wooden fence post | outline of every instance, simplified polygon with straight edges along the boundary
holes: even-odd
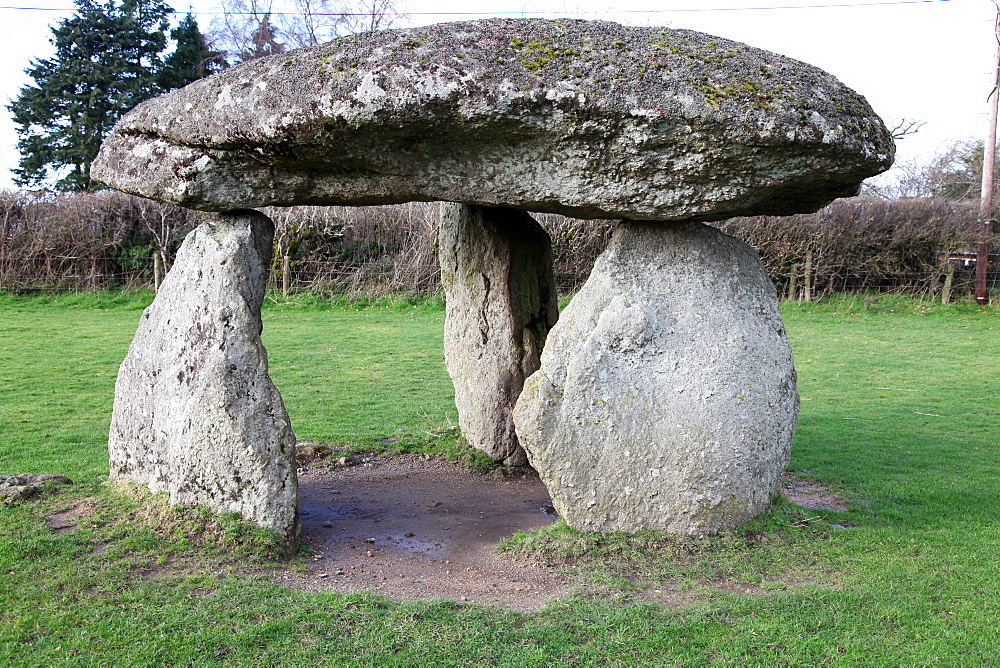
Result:
[[[941,303],[946,306],[950,303],[952,288],[955,272],[955,268],[954,263],[947,261],[947,263],[944,286],[942,290]]]
[[[282,297],[287,299],[290,289],[290,258],[287,253],[282,256]]]
[[[158,292],[160,288],[162,272],[161,256],[159,251],[154,251],[154,265],[153,269],[154,275],[154,291]]]
[[[796,300],[797,290],[798,270],[799,264],[792,264],[790,271],[788,289],[786,293],[786,298],[788,301],[792,301]]]
[[[807,249],[805,258],[804,279],[803,298],[805,302],[811,302],[812,300],[813,278],[812,251]]]

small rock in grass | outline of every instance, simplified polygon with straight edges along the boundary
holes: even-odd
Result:
[[[7,485],[0,488],[0,499],[8,503],[11,503],[29,498],[39,491],[36,486],[23,486]]]
[[[24,500],[33,496],[44,486],[51,483],[62,484],[72,484],[71,480],[64,476],[52,474],[21,474],[10,476],[0,476],[0,499],[8,503]]]

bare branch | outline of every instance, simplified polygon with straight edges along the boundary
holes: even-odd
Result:
[[[891,137],[895,140],[904,138],[917,132],[926,125],[926,121],[912,119],[902,118],[895,125],[890,128]]]
[[[218,44],[228,52],[230,59],[240,62],[290,48],[313,46],[349,34],[368,32],[390,28],[405,16],[397,9],[397,0],[221,0],[222,18],[213,22],[211,35],[213,43]]]

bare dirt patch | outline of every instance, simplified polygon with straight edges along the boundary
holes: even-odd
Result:
[[[783,476],[781,484],[781,493],[790,501],[804,508],[818,510],[831,510],[846,513],[849,509],[842,497],[834,490],[819,483],[795,479],[789,476]]]
[[[524,610],[533,610],[566,593],[569,582],[540,567],[506,560],[496,555],[497,542],[519,531],[546,527],[555,520],[548,492],[535,473],[526,471],[508,478],[477,473],[454,465],[415,456],[374,458],[362,465],[342,467],[310,467],[298,477],[302,542],[314,550],[307,574],[299,576],[287,571],[278,576],[283,583],[305,590],[346,592],[371,591],[403,601],[446,599]]]
[[[75,531],[80,528],[79,520],[86,518],[96,510],[97,506],[96,501],[90,499],[86,499],[75,503],[69,507],[46,517],[46,521],[50,529],[58,533],[66,533]]]
[[[757,584],[724,578],[718,578],[704,583],[709,586],[722,592],[756,596],[767,596],[812,584],[817,581],[811,577],[804,577],[794,578],[782,575],[764,577],[765,584]]]
[[[667,585],[661,585],[657,587],[647,587],[640,589],[637,593],[640,600],[657,605],[676,610],[693,605],[699,602],[699,599],[692,589],[683,590]]]
[[[305,574],[284,570],[275,575],[285,585],[301,590],[347,592],[369,591],[402,601],[448,599],[530,612],[568,594],[571,587],[570,579],[539,565],[502,558],[495,553],[499,542],[515,533],[550,526],[556,518],[548,492],[533,470],[526,469],[511,477],[477,473],[466,468],[416,455],[373,457],[353,460],[354,465],[328,464],[319,459],[299,473],[299,497],[303,544],[312,550]],[[849,510],[836,491],[817,483],[786,477],[781,484],[784,497],[806,509]],[[676,609],[699,600],[698,593],[664,585],[639,587],[638,599]],[[750,595],[767,595],[774,589],[740,582],[717,581],[704,583],[719,590]],[[803,583],[791,581],[781,583],[791,587]]]

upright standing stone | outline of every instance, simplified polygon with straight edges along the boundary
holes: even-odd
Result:
[[[531,462],[551,492],[556,508],[571,527],[600,531],[656,529],[697,536],[744,523],[768,507],[788,460],[798,406],[792,357],[778,311],[776,293],[754,251],[744,243],[699,223],[666,224],[622,222],[584,287],[565,310],[548,338],[540,370],[528,379],[515,411],[516,430]]]
[[[525,456],[516,436],[511,413],[527,376],[537,371],[546,335],[558,316],[549,236],[531,216],[517,209],[450,204],[442,204],[439,244],[439,256],[447,306],[444,349],[447,368],[454,384],[460,425],[468,442],[498,461],[511,465],[525,463]]]
[[[294,463],[294,435],[281,398],[268,375],[267,355],[261,341],[261,310],[275,227],[267,217],[252,210],[220,215],[197,228],[185,240],[153,304],[144,311],[136,336],[118,375],[109,442],[111,477],[138,481],[155,492],[167,491],[173,504],[202,504],[217,512],[234,512],[285,537],[291,551],[297,543],[297,485]]]

